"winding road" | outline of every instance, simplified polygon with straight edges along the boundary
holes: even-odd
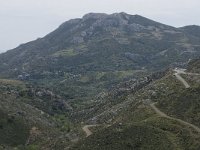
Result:
[[[196,131],[200,133],[200,128],[192,124],[187,122],[180,119],[174,118],[169,116],[163,112],[158,108],[154,105],[157,103],[151,103],[150,106],[159,116],[173,120],[174,120],[182,124],[192,128]],[[187,73],[186,74],[185,69],[174,69],[175,73],[174,74],[179,81],[186,87],[184,88],[190,88],[190,86],[180,75],[180,74],[195,75],[200,75],[200,74],[194,73]]]
[[[156,107],[155,104],[157,103],[154,103],[150,104],[150,106],[159,116],[173,120],[174,120],[184,125],[188,126],[192,128],[198,132],[200,133],[200,128],[192,124],[187,122],[180,119],[174,118],[167,115]]]
[[[182,78],[180,74],[188,74],[186,73],[185,73],[184,69],[174,69],[175,73],[176,74],[174,74],[179,81],[186,87],[184,88],[190,88],[190,85],[185,81],[186,80]]]
[[[174,118],[169,116],[163,112],[158,108],[154,105],[157,103],[151,103],[150,106],[155,112],[157,114],[162,117],[169,119],[174,120],[178,122],[191,128],[192,128],[199,133],[200,133],[200,128],[192,124],[187,122],[180,119]],[[174,69],[174,74],[179,81],[186,87],[184,88],[190,88],[190,86],[184,78],[182,78],[180,74],[184,74],[191,75],[200,76],[200,74],[194,73],[187,73],[186,74],[185,69],[176,69],[178,68]],[[97,124],[93,125],[86,125],[82,127],[82,130],[85,132],[86,136],[87,137],[93,134],[91,130],[89,128],[98,126],[100,125]]]
[[[190,73],[186,72],[185,73],[186,69],[181,69],[175,68],[174,71],[175,73],[174,74],[179,81],[186,87],[184,88],[190,88],[190,85],[186,82],[184,78],[181,77],[181,74],[189,75],[194,76],[200,76],[200,74],[196,73]]]

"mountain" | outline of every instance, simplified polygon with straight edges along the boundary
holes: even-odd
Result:
[[[191,34],[180,28],[176,28],[162,24],[138,15],[131,15],[124,13],[116,13],[111,15],[94,13],[89,13],[79,19],[73,19],[64,23],[56,30],[44,37],[28,43],[23,44],[16,48],[0,55],[0,77],[25,80],[40,84],[64,97],[76,108],[82,109],[86,100],[93,99],[100,92],[105,91],[120,82],[132,78],[137,78],[150,72],[162,70],[172,66],[185,66],[190,59],[198,57],[200,53],[199,46],[200,38]]]
[[[199,126],[199,74],[200,38],[198,34],[199,26],[189,26],[177,28],[162,24],[138,15],[131,15],[124,13],[107,14],[89,13],[82,18],[74,19],[65,22],[54,31],[44,37],[19,46],[0,55],[0,149],[87,149],[177,149],[198,150],[200,147],[198,130]],[[177,68],[188,66],[187,71]],[[184,83],[179,81],[182,76]],[[187,88],[183,87],[186,83]]]
[[[58,73],[64,74],[64,72],[83,73],[87,71],[111,71],[118,70],[139,69],[144,68],[151,69],[155,69],[168,66],[178,62],[180,64],[185,62],[190,58],[199,55],[199,40],[198,36],[192,36],[193,34],[188,27],[181,29],[168,26],[151,20],[138,15],[129,15],[125,13],[118,13],[109,15],[105,14],[99,14],[91,13],[84,16],[83,18],[70,20],[64,23],[57,29],[43,38],[21,45],[18,47],[5,53],[0,55],[1,67],[1,73],[15,77],[23,72],[27,72],[34,78],[41,78],[50,74],[52,76]]]
[[[194,25],[190,25],[192,26],[186,26],[179,29],[181,29],[186,33],[194,36],[198,38],[200,35],[200,26]]]

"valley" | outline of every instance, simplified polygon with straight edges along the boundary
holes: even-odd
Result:
[[[95,13],[90,13],[81,18],[73,19],[65,22],[54,31],[44,37],[19,46],[0,55],[0,149],[31,150],[55,150],[62,150],[66,149],[75,150],[116,150],[120,149],[127,150],[135,149],[142,150],[196,150],[200,149],[200,81],[200,38],[197,32],[193,32],[193,28],[199,32],[200,26],[189,26],[178,28],[163,24],[138,15],[131,15],[124,13],[107,14]]]

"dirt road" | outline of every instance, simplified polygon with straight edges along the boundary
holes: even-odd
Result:
[[[167,115],[156,107],[155,104],[157,103],[153,103],[151,104],[150,105],[150,106],[156,113],[162,117],[177,121],[182,124],[192,128],[198,132],[200,133],[200,128],[192,124],[187,122],[180,119],[174,118]]]
[[[86,125],[81,129],[86,133],[86,137],[90,136],[91,134],[92,136],[92,133],[90,129],[88,128],[99,126],[97,125]]]
[[[190,85],[185,81],[186,80],[182,78],[179,73],[176,73],[174,74],[179,81],[186,87],[184,88],[190,88]]]
[[[182,83],[184,83],[182,84],[186,87],[184,88],[190,88],[190,85],[186,82],[184,78],[181,77],[181,74],[184,74],[194,76],[200,76],[200,74],[196,73],[192,73],[186,72],[185,73],[186,69],[176,69],[178,68],[174,69],[175,73],[174,74],[178,80]]]

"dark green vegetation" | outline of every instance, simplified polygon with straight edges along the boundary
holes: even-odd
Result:
[[[123,13],[110,15],[102,14],[87,14],[81,19],[76,19],[68,21],[63,24],[56,30],[43,38],[21,45],[17,48],[0,55],[1,68],[1,72],[15,77],[24,72],[30,74],[32,78],[57,77],[63,77],[65,73],[78,74],[83,74],[89,71],[112,71],[140,69],[143,67],[147,67],[150,69],[162,68],[178,62],[182,63],[195,56],[199,55],[199,43],[200,39],[192,32],[188,32],[182,29],[176,28],[161,24],[138,15],[130,15]]]
[[[132,106],[121,114],[119,116],[116,123],[110,127],[103,129],[96,130],[96,133],[78,143],[77,145],[72,148],[73,149],[90,150],[95,149],[100,150],[100,149],[104,150],[111,149],[124,149],[153,150],[167,149],[176,150],[194,150],[192,149],[198,150],[200,147],[200,135],[183,125],[175,121],[170,120],[162,118],[157,115],[147,106],[145,106],[140,103]]]
[[[200,74],[194,75],[196,74],[192,75],[182,75],[182,76],[191,86],[192,87],[188,89],[182,88],[184,87],[180,84],[176,85],[170,83],[173,81],[173,83],[177,82],[176,80],[171,77],[166,78],[163,82],[167,87],[168,88],[166,91],[166,86],[159,87],[161,88],[159,89],[163,89],[161,94],[160,94],[162,97],[158,99],[159,103],[158,104],[160,108],[170,115],[173,116],[177,117],[192,123],[195,125],[200,126],[200,113],[199,115],[200,109],[199,111],[200,105]],[[188,67],[188,72],[199,73],[200,69],[200,63],[199,58],[195,60],[191,61]]]
[[[190,89],[186,89],[178,91],[180,93],[177,93],[179,94],[170,92],[168,93],[164,93],[165,96],[163,96],[160,103],[159,102],[159,107],[172,116],[186,120],[198,126],[200,126],[200,116],[199,112],[200,102],[199,97],[200,95],[199,90],[200,92],[200,87],[198,84],[198,87],[194,87]]]
[[[105,91],[121,81],[126,80],[133,77],[137,77],[138,73],[142,73],[166,68],[170,66],[182,66],[191,58],[197,57],[200,53],[200,39],[193,32],[188,32],[188,27],[182,28],[176,28],[159,23],[138,15],[130,15],[123,13],[109,15],[103,14],[95,14],[91,13],[86,15],[80,19],[75,19],[65,22],[57,29],[43,38],[27,43],[5,53],[0,55],[0,76],[18,79],[29,80],[38,84],[42,84],[46,87],[65,97],[65,99],[71,102],[74,107],[80,110],[84,107],[85,100],[93,99],[100,92]]]
[[[162,149],[164,150],[173,149],[173,147],[170,142],[165,135],[157,129],[150,127],[142,125],[133,125],[129,126],[125,125],[126,126],[119,126],[117,127],[113,126],[109,128],[92,136],[85,140],[83,145],[80,147],[74,149],[89,150],[95,149],[98,150],[114,149],[117,150],[125,149],[124,150],[138,149],[147,150],[145,149],[155,150],[155,146],[157,146],[157,149]],[[152,140],[149,140],[151,136]]]
[[[188,71],[189,70],[191,72],[200,73],[200,59],[196,59],[192,61],[189,63]]]
[[[83,150],[96,149],[141,149],[153,149],[151,150],[158,149],[189,150],[198,150],[200,147],[200,133],[184,124],[171,119],[161,117],[157,114],[150,108],[149,104],[154,102],[158,102],[157,107],[170,116],[176,118],[181,119],[188,122],[200,127],[199,112],[199,104],[200,100],[199,85],[200,76],[189,76],[182,75],[187,80],[193,80],[193,82],[189,82],[192,88],[187,89],[183,86],[181,82],[177,80],[172,71],[164,76],[160,79],[153,82],[144,87],[143,89],[139,90],[134,94],[125,94],[124,102],[131,100],[131,102],[122,109],[117,115],[113,115],[113,120],[110,127],[107,127],[96,129],[94,134],[80,142],[75,146],[71,149],[79,149]]]
[[[74,145],[75,149],[161,149],[197,150],[200,149],[199,134],[192,129],[176,121],[160,117],[150,108],[149,104],[153,102],[158,102],[157,106],[168,115],[185,120],[198,126],[200,121],[199,110],[199,76],[193,77],[186,75],[182,75],[186,80],[192,84],[190,89],[185,89],[183,85],[173,76],[171,70],[161,71],[169,67],[185,66],[190,59],[199,57],[200,53],[200,49],[199,26],[191,26],[180,28],[176,28],[153,21],[138,15],[130,15],[123,13],[109,15],[108,14],[86,14],[82,19],[75,19],[65,22],[57,29],[43,38],[21,45],[14,49],[0,55],[0,145],[6,149],[13,147],[20,149],[63,149]],[[94,134],[86,139],[81,127],[86,124],[101,124],[93,129]],[[189,63],[189,72],[200,72],[199,60],[194,60]]]
[[[66,116],[61,115],[57,110],[57,106],[62,104],[58,99],[56,105],[48,97],[48,93],[44,94],[47,90],[41,88],[39,89],[35,89],[35,95],[33,96],[32,92],[29,92],[34,90],[33,86],[32,88],[27,84],[21,81],[2,79],[0,81],[0,145],[2,145],[8,149],[11,149],[11,147],[15,147],[21,149],[26,145],[27,149],[30,145],[30,147],[55,148],[58,144],[61,149],[67,145],[71,141],[67,135],[69,131],[73,132],[73,125],[68,122]],[[62,138],[61,140],[57,141],[61,136]],[[59,111],[63,110],[59,108]],[[42,93],[41,95],[38,93]]]
[[[136,77],[135,72],[147,72],[162,69],[171,66],[182,66],[191,58],[199,57],[200,51],[200,38],[192,32],[188,32],[187,28],[176,28],[159,23],[138,15],[130,15],[123,13],[109,15],[103,14],[92,14],[85,15],[82,19],[75,19],[65,22],[57,29],[43,38],[27,43],[5,53],[0,55],[0,72],[1,76],[19,79],[29,80],[38,84],[42,84],[64,96],[69,101],[77,101],[73,104],[77,108],[81,109],[83,101],[91,99],[100,92],[108,89],[113,85],[129,78]]]
[[[13,116],[9,116],[3,112],[1,110],[0,113],[0,138],[1,144],[9,145],[14,146],[22,144],[20,145],[22,145],[26,143],[26,139],[28,138],[29,134],[29,132],[28,127],[25,126],[25,122],[22,121],[22,120],[14,118]]]

